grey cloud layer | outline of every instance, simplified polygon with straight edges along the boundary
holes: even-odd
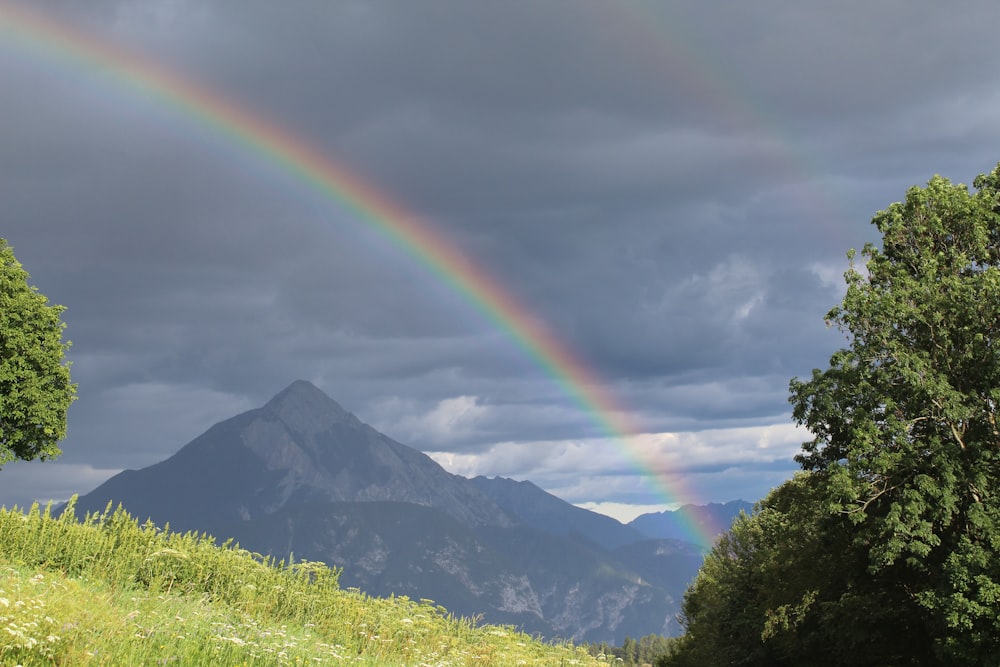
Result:
[[[875,238],[870,216],[937,171],[965,183],[1000,160],[1000,80],[994,34],[1000,11],[993,3],[748,3],[726,6],[566,0],[490,3],[213,0],[35,2],[189,77],[294,133],[391,195],[496,278],[590,364],[637,420],[653,431],[701,432],[788,423],[787,381],[823,364],[843,337],[823,327],[823,314],[839,299],[845,251]],[[0,138],[0,229],[44,293],[65,306],[80,401],[73,407],[60,482],[44,493],[60,494],[77,478],[84,492],[101,471],[140,466],[162,459],[214,421],[258,404],[296,378],[309,378],[362,418],[406,443],[462,457],[463,465],[490,474],[491,452],[501,443],[579,442],[601,437],[601,428],[510,340],[456,293],[353,216],[269,164],[171,110],[131,93],[89,68],[60,64],[0,41],[0,86],[5,92]],[[791,469],[785,449],[750,462],[706,435],[683,446],[715,448],[715,469],[672,459],[705,501],[759,496]],[[589,456],[621,474],[617,484],[584,483],[590,472],[531,466],[533,458],[514,446],[492,472],[528,476],[577,500],[642,502],[633,477],[594,449]],[[40,479],[32,466],[8,466],[1,474],[20,493]]]

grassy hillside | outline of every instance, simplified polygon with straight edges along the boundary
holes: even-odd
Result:
[[[35,505],[28,513],[0,508],[0,664],[41,665],[473,665],[600,665],[579,647],[541,643],[508,627],[477,626],[472,620],[454,617],[431,601],[413,601],[406,598],[378,599],[338,587],[338,572],[316,562],[280,563],[228,543],[218,546],[211,537],[189,533],[181,535],[138,522],[121,509],[76,519],[71,506],[59,519]]]

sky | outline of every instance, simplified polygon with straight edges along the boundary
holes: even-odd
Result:
[[[687,502],[755,501],[795,472],[794,455],[809,436],[791,421],[787,383],[822,366],[847,340],[823,318],[843,295],[847,251],[879,240],[870,218],[937,173],[965,184],[1000,161],[1000,51],[995,38],[1000,8],[996,2],[644,2],[640,0],[508,0],[504,2],[341,0],[35,0],[30,6],[56,22],[173,73],[304,144],[448,244],[468,267],[489,277],[594,378],[634,433],[608,433],[603,419],[450,280],[359,214],[261,153],[122,79],[112,68],[62,54],[43,36],[26,37],[3,8],[26,6],[0,0],[0,230],[41,292],[62,306],[78,399],[70,409],[62,457],[52,462],[7,464],[0,472],[0,504],[11,505],[87,492],[113,474],[162,461],[216,422],[261,405],[297,378],[311,381],[355,415],[396,440],[426,452],[453,473],[529,479],[560,498],[624,519]]]

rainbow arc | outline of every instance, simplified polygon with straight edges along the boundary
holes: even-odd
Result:
[[[237,157],[251,156],[279,174],[289,176],[370,227],[454,291],[512,341],[579,405],[611,440],[616,441],[666,503],[691,502],[693,497],[676,480],[669,485],[638,444],[642,431],[600,378],[574,351],[511,294],[496,278],[467,258],[458,248],[430,225],[373,184],[358,177],[351,169],[317,150],[313,144],[244,107],[231,103],[225,96],[151,60],[49,14],[0,0],[0,36],[16,44],[17,48],[57,67],[100,71],[106,83],[152,101],[155,105],[172,110],[179,123],[195,124],[228,142]],[[695,516],[685,516],[686,526],[694,542],[711,542]]]

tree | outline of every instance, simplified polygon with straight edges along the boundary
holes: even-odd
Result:
[[[925,664],[909,657],[914,653],[925,656],[931,653],[926,637],[910,631],[914,621],[894,589],[883,591],[874,586],[866,567],[866,553],[852,549],[851,522],[845,516],[828,511],[823,500],[828,491],[820,474],[802,473],[776,488],[756,506],[752,515],[742,514],[713,547],[683,601],[685,631],[674,651],[657,663],[664,667],[763,666],[774,667],[789,666],[890,665]]]
[[[739,520],[711,553],[684,601],[686,635],[664,665],[718,664],[989,665],[1000,655],[1000,410],[1000,168],[974,180],[975,193],[936,175],[924,188],[910,188],[904,201],[876,214],[873,222],[882,234],[882,247],[865,246],[866,270],[857,270],[852,252],[845,300],[826,317],[846,334],[849,346],[834,353],[827,369],[789,384],[794,419],[814,435],[796,458],[805,471],[773,491],[750,515]]]
[[[635,639],[625,635],[619,658],[620,656],[623,660],[625,665],[630,667],[635,665],[638,657],[638,645]]]
[[[1000,652],[1000,428],[996,422],[1000,399],[1000,165],[974,181],[976,193],[936,175],[925,188],[910,188],[905,201],[877,214],[873,221],[883,236],[882,250],[866,245],[867,272],[848,271],[845,301],[827,317],[849,336],[850,346],[834,354],[827,371],[814,371],[810,380],[790,383],[794,418],[816,435],[797,459],[805,469],[821,473],[829,488],[825,500],[829,509],[851,519],[853,548],[868,552],[867,568],[882,590],[905,590],[905,601],[923,618],[923,632],[936,640],[935,650],[942,661],[989,665]]]
[[[70,343],[62,341],[64,325],[60,318],[64,307],[48,304],[48,299],[27,283],[29,276],[15,257],[6,240],[0,237],[0,465],[16,459],[26,460],[54,458],[60,453],[57,443],[66,435],[66,416],[68,408],[76,396],[76,386],[70,382],[69,363],[63,360]]]

